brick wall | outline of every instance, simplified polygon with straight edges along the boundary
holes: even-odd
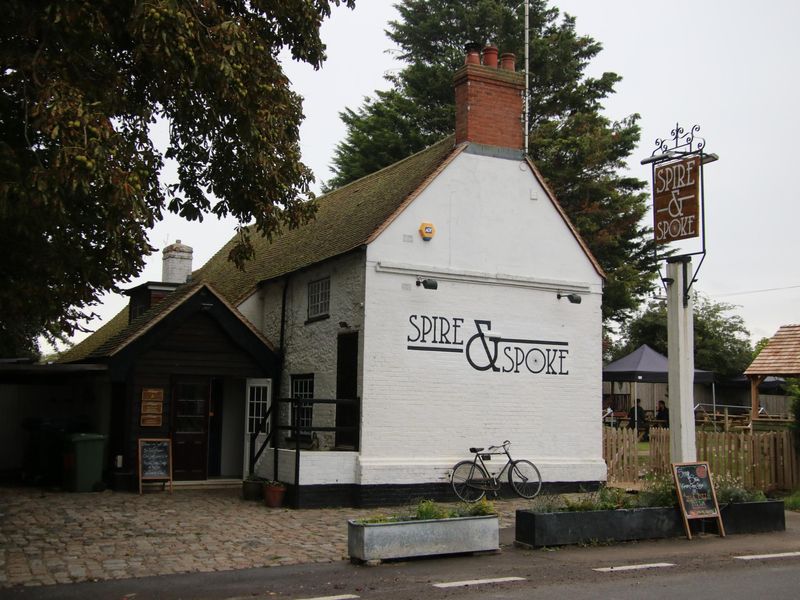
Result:
[[[454,80],[456,107],[456,143],[468,141],[489,145],[515,149],[523,149],[523,102],[524,80],[521,73],[479,65],[467,64],[456,72]]]

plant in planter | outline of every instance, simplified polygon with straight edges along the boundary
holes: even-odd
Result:
[[[492,504],[484,499],[478,503],[453,509],[443,507],[429,500],[421,501],[413,514],[386,516],[381,515],[372,518],[348,521],[348,552],[352,561],[369,561],[435,555],[499,550],[499,528],[497,515]]]
[[[261,500],[263,497],[263,484],[267,481],[265,478],[250,474],[242,481],[242,498],[247,501],[252,501]]]
[[[583,543],[594,541],[618,541],[680,537],[685,534],[682,517],[677,505],[675,486],[670,475],[655,475],[647,478],[643,491],[636,497],[614,488],[602,488],[597,492],[573,498],[539,496],[534,503],[534,509],[518,510],[516,516],[516,540],[519,544],[536,547]],[[766,501],[763,493],[746,490],[739,480],[729,477],[718,477],[714,481],[721,516],[727,533],[754,533],[785,530],[783,501]],[[716,531],[716,523],[709,521],[709,531]]]
[[[274,508],[278,508],[282,506],[286,488],[285,484],[274,480],[272,480],[263,482],[263,495],[265,503],[268,507]]]

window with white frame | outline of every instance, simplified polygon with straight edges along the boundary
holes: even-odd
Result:
[[[248,384],[249,399],[248,406],[247,433],[251,434],[258,430],[262,420],[268,409],[270,400],[269,397],[269,385]]]
[[[313,281],[308,284],[308,320],[323,318],[329,316],[330,292],[330,277],[325,278]]]
[[[292,375],[291,380],[292,399],[314,399],[314,374],[305,374],[303,375]],[[295,414],[295,404],[292,405],[292,425],[294,427],[296,416],[299,416],[299,424],[300,428],[307,427],[311,427],[313,419],[313,404],[309,403],[300,403],[298,408],[299,410],[299,415]],[[309,431],[301,432],[301,437],[311,437],[311,432]]]

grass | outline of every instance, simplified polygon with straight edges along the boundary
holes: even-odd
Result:
[[[796,490],[790,495],[784,498],[784,504],[786,509],[796,511],[800,511],[800,490]]]

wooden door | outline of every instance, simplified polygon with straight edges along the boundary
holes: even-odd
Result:
[[[207,378],[198,380],[178,381],[173,385],[173,417],[172,421],[173,457],[173,479],[178,480],[205,480],[207,476],[208,454],[208,433],[210,382]]]
[[[357,399],[358,351],[358,332],[338,335],[337,344],[337,378],[336,399]],[[357,450],[359,442],[360,406],[358,402],[354,404],[337,405],[336,412],[336,427],[354,427],[354,431],[337,432],[335,442],[337,447],[351,448]]]

